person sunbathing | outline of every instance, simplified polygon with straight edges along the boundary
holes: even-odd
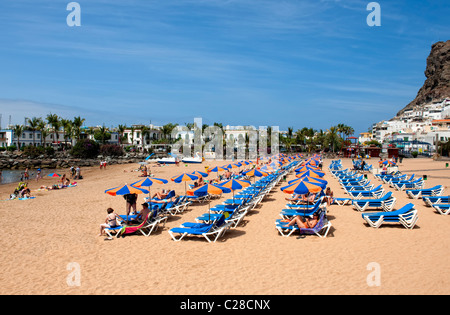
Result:
[[[153,195],[152,198],[152,199],[156,198],[161,200],[167,198],[169,192],[167,190],[163,189],[162,192],[158,192]]]
[[[296,194],[294,193],[290,198],[288,197],[284,198],[288,201],[298,201],[302,200],[302,195]]]
[[[20,191],[20,198],[30,198],[31,196],[31,192],[29,188],[27,187],[26,187]]]
[[[159,199],[159,200],[157,199],[153,200],[152,198],[151,202],[152,204],[156,203],[157,204],[162,204],[170,202],[174,202],[177,198],[177,196],[174,196],[174,197],[166,199]]]
[[[307,217],[305,218],[300,216],[296,216],[288,223],[288,227],[289,226],[297,225],[301,232],[301,229],[308,229],[312,228],[317,224],[319,220],[319,216],[317,212],[315,214],[314,212],[313,218],[309,218]]]

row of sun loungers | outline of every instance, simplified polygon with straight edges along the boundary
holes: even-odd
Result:
[[[284,209],[281,210],[279,214],[282,218],[275,221],[275,226],[282,237],[290,237],[293,233],[298,232],[302,235],[316,235],[322,238],[326,237],[332,225],[327,216],[327,211],[326,207],[327,203],[322,189],[322,192],[317,195],[313,203],[309,204],[289,203],[286,204]],[[299,228],[297,224],[289,226],[289,223],[294,217],[299,216],[303,218],[311,217],[315,214],[318,214],[318,223],[311,228]],[[340,160],[331,164],[330,168],[337,170],[341,169]]]
[[[174,241],[180,241],[187,236],[202,236],[210,243],[216,242],[220,238],[230,229],[238,226],[244,217],[260,203],[264,198],[279,182],[284,175],[293,167],[298,163],[292,161],[283,171],[279,171],[272,174],[259,180],[252,185],[244,189],[232,199],[229,199],[222,203],[211,208],[209,212],[202,215],[196,218],[196,222],[184,222],[181,226],[170,229],[169,233]]]
[[[406,229],[412,229],[415,225],[418,219],[418,212],[415,208],[414,204],[410,203],[400,209],[390,212],[364,213],[363,212],[362,217],[372,228],[379,228],[382,224],[387,223],[399,223],[403,225]]]
[[[164,227],[169,217],[184,212],[191,203],[186,196],[179,196],[173,201],[162,203],[152,203],[148,200],[149,207],[151,210],[147,218],[145,218],[143,222],[138,225],[130,226],[126,223],[132,221],[138,216],[136,215],[119,215],[119,220],[121,224],[115,227],[105,229],[105,231],[109,237],[117,237],[136,232],[139,232],[145,236],[149,236],[160,227]]]
[[[357,210],[363,212],[362,217],[370,227],[378,228],[385,223],[398,223],[411,230],[415,225],[418,219],[418,213],[414,206],[414,204],[410,203],[397,210],[393,210],[397,200],[390,191],[385,193],[382,185],[374,186],[370,181],[349,170],[341,170],[337,171],[332,171],[333,176],[338,179],[341,185],[350,198],[337,198],[336,203],[343,205],[351,203]],[[384,175],[376,174],[376,178],[393,187],[402,181],[407,181],[406,177],[400,174],[390,175]],[[365,212],[377,209],[384,210],[380,212]],[[410,180],[414,179],[414,175],[409,179]]]

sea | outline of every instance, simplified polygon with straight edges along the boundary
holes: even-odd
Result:
[[[19,182],[24,180],[23,176],[24,172],[24,170],[2,170],[2,173],[0,177],[0,185],[3,184],[7,184],[12,183]],[[52,173],[56,172],[56,169],[46,169],[41,171],[41,177],[43,177],[47,176]],[[29,181],[34,180],[35,180],[37,175],[37,170],[35,169],[31,169],[33,170],[29,170]]]

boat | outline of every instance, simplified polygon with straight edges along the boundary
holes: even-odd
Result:
[[[169,153],[171,155],[170,157],[160,158],[156,160],[157,163],[164,164],[176,164],[178,161],[177,157]]]
[[[198,151],[195,155],[195,157],[186,157],[181,160],[184,163],[195,163],[199,164],[202,163],[203,159],[199,152]]]

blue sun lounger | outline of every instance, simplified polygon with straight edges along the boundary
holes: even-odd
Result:
[[[168,231],[174,241],[181,241],[184,237],[188,235],[193,236],[203,236],[209,243],[216,242],[218,238],[224,234],[231,226],[233,222],[225,222],[225,214],[222,214],[219,219],[212,223],[207,224],[203,223],[194,223],[188,222],[184,223],[179,227],[173,228]],[[178,238],[175,236],[178,235]]]
[[[412,229],[415,225],[418,219],[418,211],[414,208],[414,204],[410,203],[400,209],[395,211],[389,212],[365,213],[362,214],[362,217],[371,227],[378,228],[384,223],[399,223],[403,225],[406,229]]]
[[[418,178],[418,179],[411,181],[401,181],[397,183],[394,183],[393,186],[396,189],[400,191],[408,189],[422,189],[424,185],[424,183],[423,178]]]
[[[448,215],[450,212],[450,203],[437,203],[432,205],[432,207],[438,212],[443,215]]]
[[[366,198],[370,198],[374,197],[376,198],[380,198],[384,192],[382,185],[380,185],[375,188],[371,190],[367,191],[348,191],[348,193],[352,198],[357,199]]]
[[[396,199],[392,194],[392,192],[389,192],[380,198],[376,199],[360,199],[354,200],[352,201],[352,205],[359,211],[364,211],[368,209],[369,208],[380,208],[384,210],[385,211],[391,211],[395,205],[396,201]]]
[[[442,196],[423,196],[422,199],[424,201],[425,205],[432,207],[434,205],[432,204],[445,203],[450,203],[450,196],[444,196],[440,195]]]
[[[405,190],[405,191],[408,196],[409,197],[413,199],[418,199],[424,196],[438,196],[442,194],[444,190],[444,189],[442,185],[438,185],[436,186],[431,188],[423,189],[411,189]]]
[[[328,220],[326,216],[326,211],[322,211],[319,216],[319,220],[316,225],[312,228],[300,228],[296,225],[289,226],[287,222],[282,222],[282,220],[276,220],[275,224],[276,228],[283,237],[287,237],[291,236],[294,232],[299,231],[301,235],[316,235],[322,238],[326,237],[332,225]]]

